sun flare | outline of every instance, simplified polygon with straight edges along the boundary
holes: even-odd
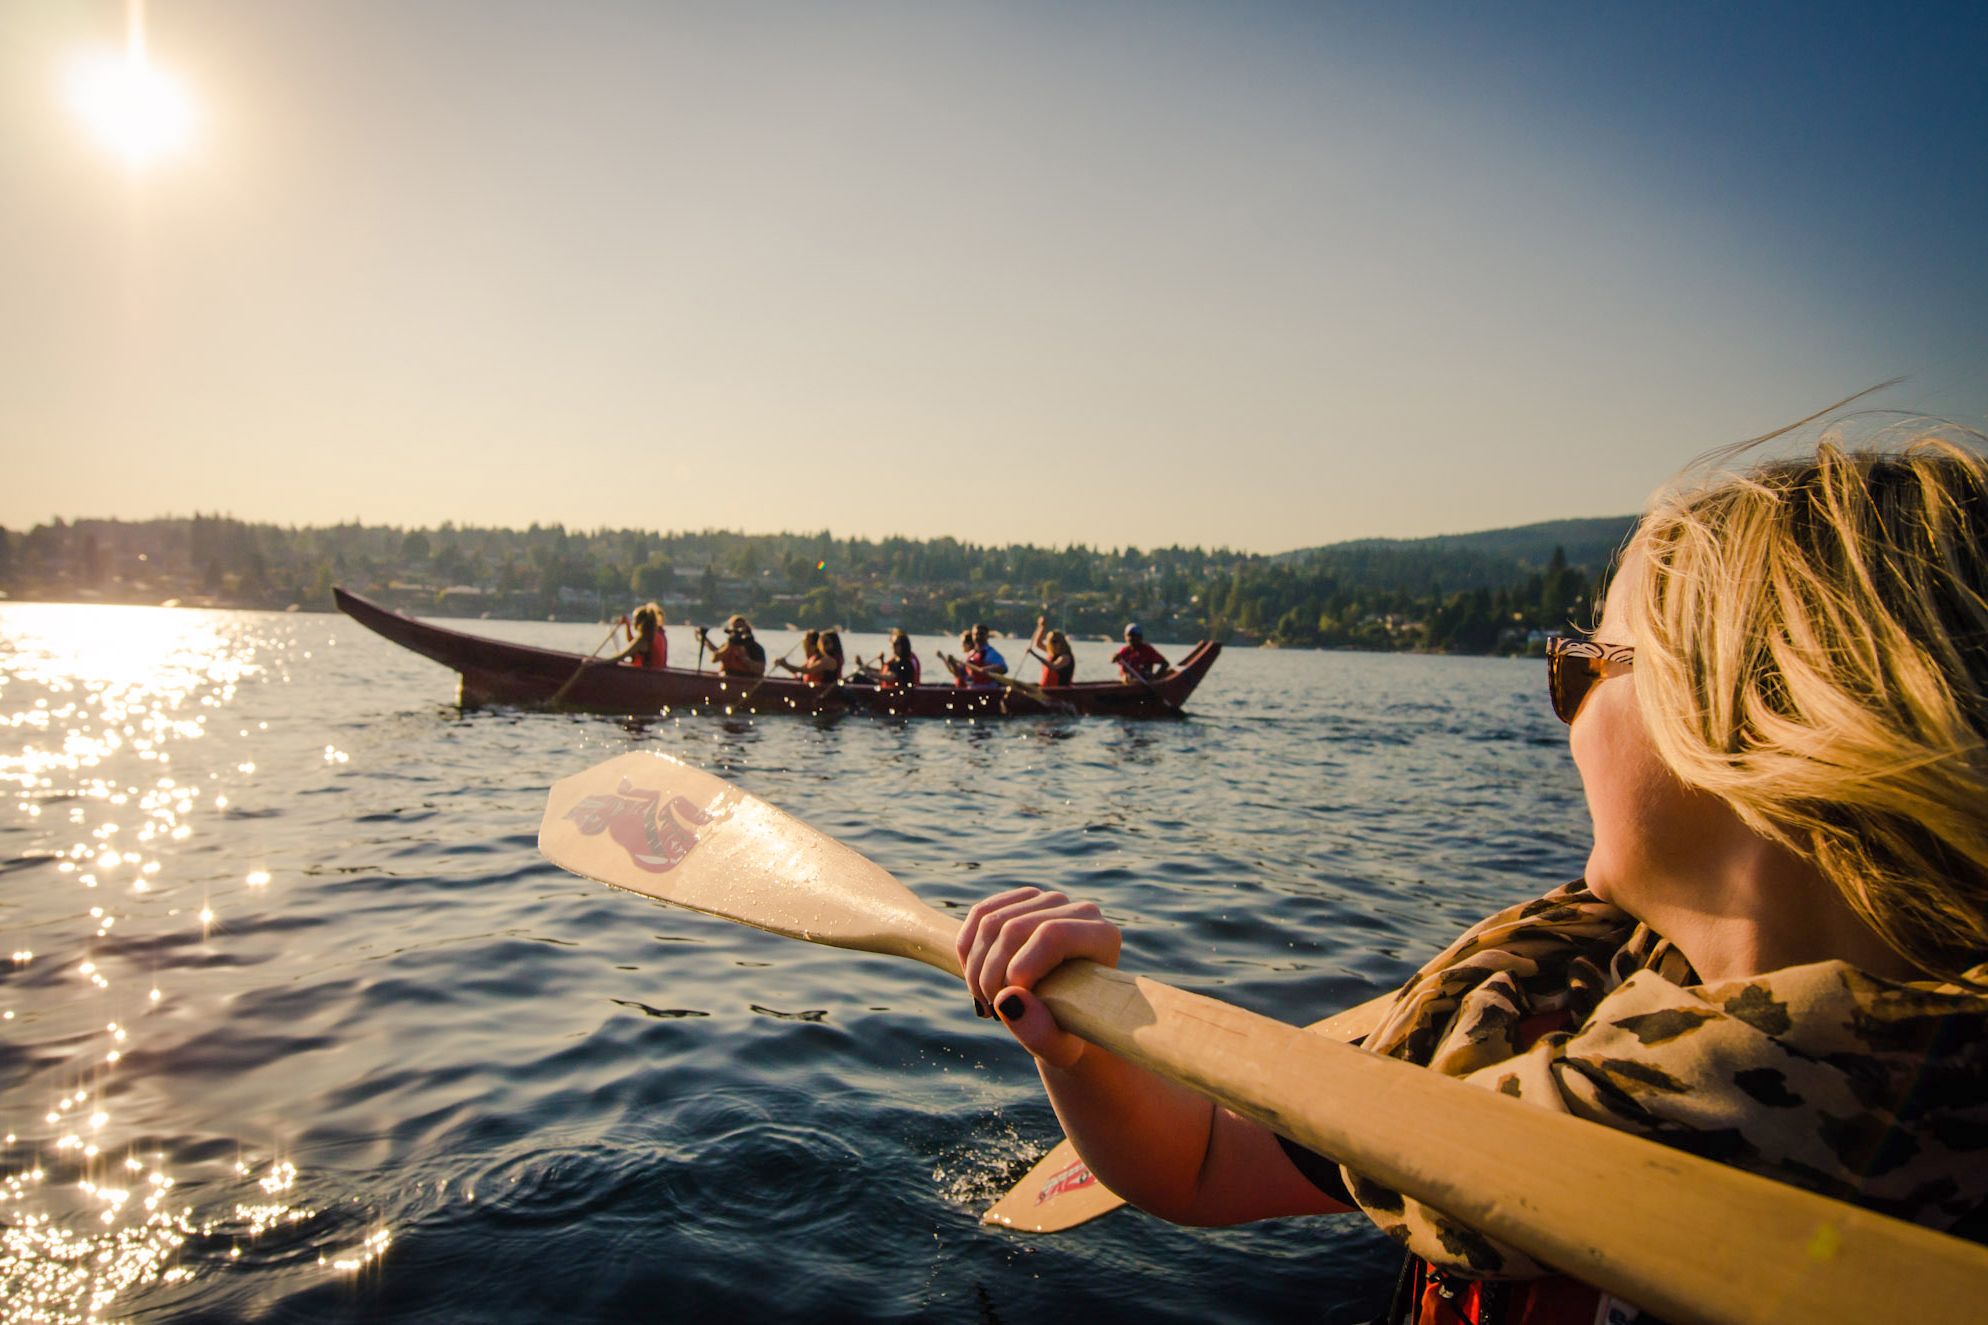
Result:
[[[71,70],[69,83],[70,103],[95,138],[135,168],[150,165],[182,150],[191,138],[194,122],[193,105],[180,81],[151,64],[141,46],[121,55],[103,54],[80,59]]]

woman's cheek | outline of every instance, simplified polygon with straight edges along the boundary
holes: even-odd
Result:
[[[1651,827],[1651,771],[1662,769],[1642,732],[1629,686],[1621,683],[1598,686],[1569,731],[1570,751],[1582,781],[1593,829],[1593,843],[1586,871],[1586,883],[1602,899],[1629,910],[1637,880],[1648,872],[1648,837]]]

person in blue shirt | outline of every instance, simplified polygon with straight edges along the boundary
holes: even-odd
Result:
[[[991,643],[989,628],[983,623],[975,623],[972,629],[973,649],[964,660],[986,672],[1005,675],[1008,669],[1004,658]]]

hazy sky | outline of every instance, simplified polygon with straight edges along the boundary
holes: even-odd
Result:
[[[186,149],[137,172],[86,133],[64,81],[78,54],[123,43],[121,0],[0,5],[0,522],[215,511],[280,522],[500,523],[959,535],[977,541],[1218,544],[1267,551],[1357,536],[1424,534],[1630,510],[1674,467],[1706,448],[1769,429],[1889,375],[1913,375],[1881,403],[1988,422],[1988,7],[1974,4],[1658,4],[660,3],[655,0],[152,0],[149,49],[197,107]]]

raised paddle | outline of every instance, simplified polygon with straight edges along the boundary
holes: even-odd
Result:
[[[1666,1318],[1737,1325],[1777,1322],[1957,1321],[1976,1318],[1988,1278],[1988,1249],[1484,1089],[1144,978],[1075,959],[1035,987],[1062,1027],[1211,1099],[1572,1276]],[[554,785],[538,839],[549,860],[584,877],[790,937],[916,959],[959,979],[955,921],[921,902],[879,865],[744,791],[664,756],[636,751]]]
[[[999,1200],[982,1215],[981,1222],[1033,1233],[1060,1232],[1093,1220],[1122,1206],[1125,1200],[1097,1180],[1069,1140],[1060,1140]],[[1372,1030],[1396,995],[1392,991],[1304,1028],[1350,1042],[1362,1038]]]
[[[547,702],[547,707],[556,707],[608,644],[613,641],[621,623],[617,622],[611,626],[607,635],[588,658],[584,660],[568,679],[553,695]]]

